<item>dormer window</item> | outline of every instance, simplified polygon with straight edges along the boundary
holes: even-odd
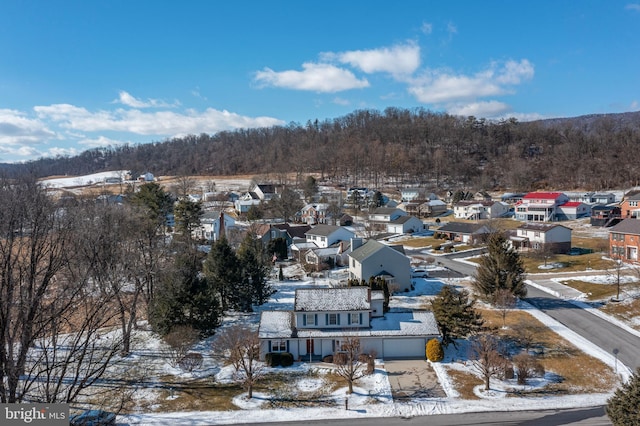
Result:
[[[334,313],[330,313],[332,314],[328,314],[328,320],[327,324],[330,325],[339,325],[338,314]]]
[[[316,325],[315,322],[315,314],[305,314],[306,319],[305,322],[306,325]]]
[[[350,323],[353,324],[360,324],[360,314],[358,313],[351,313],[350,316]]]

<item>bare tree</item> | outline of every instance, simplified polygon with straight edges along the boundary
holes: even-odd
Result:
[[[515,366],[517,370],[517,380],[518,384],[522,385],[526,384],[529,378],[544,374],[544,368],[537,360],[534,356],[526,352],[523,352],[513,357],[513,361]]]
[[[369,356],[365,354],[362,354],[360,340],[352,337],[345,337],[339,341],[339,347],[336,347],[336,352],[334,355],[334,362],[337,366],[335,372],[341,377],[346,380],[348,387],[348,394],[353,393],[353,384],[359,379],[367,375],[367,371]]]
[[[184,175],[176,177],[176,181],[172,187],[173,192],[180,198],[184,198],[193,192],[196,188],[196,180],[192,176]]]
[[[484,381],[486,391],[490,389],[490,379],[502,373],[505,367],[505,360],[500,351],[500,340],[496,334],[489,333],[485,333],[474,336],[471,341],[471,360],[474,367],[480,374]]]
[[[253,394],[253,387],[266,373],[265,364],[259,361],[260,349],[260,342],[257,332],[241,324],[222,329],[213,343],[214,355],[233,365],[235,369],[235,379],[243,385],[248,393],[248,398],[252,398]]]
[[[503,288],[496,290],[494,297],[494,305],[500,312],[503,324],[503,327],[506,327],[506,316],[508,312],[516,306],[516,302],[517,300],[514,294],[510,290]]]

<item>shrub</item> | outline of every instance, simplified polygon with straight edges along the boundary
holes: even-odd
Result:
[[[322,358],[323,363],[324,362],[327,363],[333,363],[333,355],[328,355]]]
[[[201,367],[203,363],[203,357],[200,353],[192,352],[188,352],[179,362],[179,367],[183,370],[190,372]]]
[[[270,352],[265,355],[265,363],[270,367],[276,367],[280,365],[281,363],[281,354],[278,352]]]
[[[346,365],[347,361],[347,355],[344,353],[338,352],[340,353],[335,353],[333,359],[334,364],[339,365]]]
[[[524,352],[517,355],[512,359],[518,372],[517,381],[518,384],[522,385],[526,384],[529,378],[537,376],[544,375],[544,367],[537,361],[535,357],[525,352]]]
[[[442,347],[441,343],[438,339],[434,338],[427,342],[426,349],[426,356],[429,361],[434,362],[439,362],[443,360],[444,356],[444,351]]]
[[[287,367],[293,365],[294,361],[294,356],[290,353],[282,353],[280,357],[280,365],[283,367]]]

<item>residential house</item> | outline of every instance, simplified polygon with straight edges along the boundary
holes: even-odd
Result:
[[[399,208],[387,207],[379,207],[369,212],[369,219],[371,222],[388,223],[393,221],[402,216],[406,216],[407,212]]]
[[[620,204],[622,218],[636,218],[640,217],[640,191],[631,191],[625,195],[623,199]]]
[[[325,203],[312,203],[306,205],[301,209],[300,216],[300,221],[307,224],[311,225],[322,224],[327,224],[331,214],[328,214],[329,204]]]
[[[627,218],[611,228],[609,232],[609,251],[612,258],[621,260],[622,262],[635,264],[639,263],[638,254],[640,251],[640,220],[635,218]]]
[[[611,205],[596,205],[592,207],[591,212],[590,224],[593,226],[606,227],[614,226],[622,220],[621,215],[621,209],[619,206]]]
[[[456,219],[479,220],[490,219],[502,217],[509,211],[509,205],[501,201],[483,201],[463,200],[458,202],[454,206],[454,216]]]
[[[424,224],[421,220],[413,216],[401,216],[396,219],[392,221],[387,224],[387,233],[400,234],[413,233],[422,232],[428,230],[428,225]]]
[[[473,196],[473,200],[476,201],[491,201],[492,199],[491,195],[485,191],[477,191]]]
[[[353,232],[344,227],[329,225],[318,225],[305,232],[306,241],[313,243],[319,248],[326,248],[343,240],[349,240],[356,236]]]
[[[282,238],[286,241],[287,247],[291,246],[295,238],[305,239],[305,233],[311,229],[311,225],[291,225],[287,223],[277,223],[275,224],[262,224],[257,226],[256,231],[257,236],[260,238],[264,246],[268,246],[269,242],[278,238]]]
[[[410,202],[414,200],[420,200],[424,201],[429,200],[434,200],[438,199],[437,195],[429,191],[424,188],[414,187],[408,187],[400,190],[402,202]]]
[[[615,194],[611,193],[605,193],[587,192],[585,193],[566,193],[569,197],[570,201],[583,203],[588,204],[610,204],[615,202]]]
[[[372,239],[363,244],[362,238],[353,238],[351,241],[351,251],[348,256],[349,258],[349,278],[354,279],[367,281],[372,277],[382,277],[388,282],[390,287],[400,291],[408,291],[411,289],[410,266],[410,258],[405,255],[402,245],[392,246],[384,244]]]
[[[255,184],[250,190],[249,192],[253,192],[257,196],[259,200],[268,201],[272,199],[276,194],[276,185],[270,184]]]
[[[515,219],[530,222],[546,222],[557,221],[562,214],[558,207],[570,201],[566,194],[558,192],[531,192],[524,196],[520,202],[516,203],[515,210]]]
[[[193,231],[193,238],[205,240],[210,242],[219,240],[220,234],[220,227],[221,222],[225,231],[235,226],[235,219],[229,214],[222,212],[211,211],[209,212],[205,212],[201,217],[200,222],[200,226]]]
[[[138,181],[143,182],[151,182],[155,181],[155,178],[153,174],[149,172],[147,172],[142,174],[138,177]]]
[[[582,202],[576,201],[570,201],[563,204],[558,207],[556,216],[557,220],[573,220],[588,217],[591,215],[591,205],[586,204]]]
[[[571,241],[572,229],[558,224],[532,223],[525,223],[517,228],[516,235],[510,237],[511,244],[518,250],[533,250],[556,254],[567,253],[571,250]]]
[[[485,223],[465,222],[448,222],[437,230],[437,233],[445,236],[448,240],[472,245],[481,243],[485,241],[487,237],[492,231]]]
[[[419,213],[418,217],[433,217],[441,215],[447,213],[448,209],[447,204],[441,200],[438,199],[434,200],[430,200],[421,204],[418,208]]]
[[[259,206],[262,202],[255,193],[251,192],[247,192],[242,195],[234,201],[234,207],[236,211],[240,214],[246,214],[252,206]]]
[[[274,352],[287,352],[292,354],[294,359],[316,361],[344,350],[347,339],[358,339],[363,353],[374,353],[382,359],[423,359],[427,340],[441,336],[433,313],[429,311],[421,311],[390,313],[383,313],[381,295],[367,287],[348,287],[346,288],[316,288],[296,290],[293,311],[263,311],[261,315],[258,336],[260,340],[260,359],[264,360],[267,353]]]
[[[522,198],[527,194],[523,193],[515,193],[507,192],[509,193],[504,193],[501,197],[501,201],[502,201],[509,204],[514,204],[522,200]]]

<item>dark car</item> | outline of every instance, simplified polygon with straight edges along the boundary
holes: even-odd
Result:
[[[78,414],[70,416],[69,422],[71,426],[116,426],[116,415],[115,413],[102,410],[89,410]]]

